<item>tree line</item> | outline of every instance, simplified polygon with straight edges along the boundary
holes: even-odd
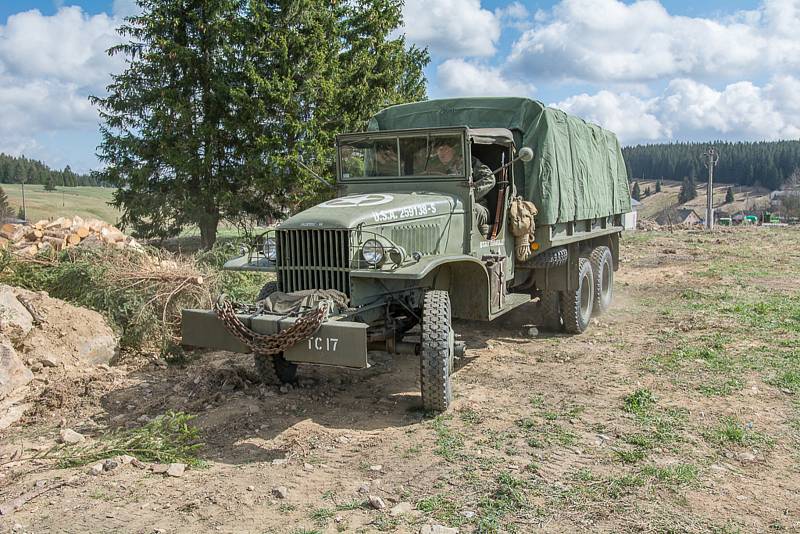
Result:
[[[622,149],[631,180],[653,179],[682,180],[687,177],[694,182],[706,182],[707,172],[702,155],[710,145],[715,147],[720,155],[719,162],[714,171],[715,180],[725,183],[763,187],[773,190],[780,189],[784,183],[800,165],[800,141],[748,142],[727,142],[719,141],[710,143],[680,143],[627,146]]]
[[[104,185],[96,175],[75,173],[68,165],[62,170],[54,170],[42,162],[24,157],[16,157],[0,153],[0,183],[17,183],[38,184],[54,188],[58,186],[74,187],[79,186],[93,186]]]
[[[428,50],[410,46],[394,32],[401,26],[402,0],[355,0],[347,2],[324,0],[196,0],[188,3],[171,0],[137,0],[142,14],[128,18],[118,31],[126,40],[108,53],[126,57],[126,71],[114,75],[107,95],[91,98],[100,109],[102,142],[98,155],[105,167],[94,176],[117,187],[113,203],[122,210],[121,223],[140,237],[170,237],[188,226],[199,226],[203,246],[209,248],[215,243],[218,224],[224,220],[243,226],[250,220],[281,217],[332,194],[318,176],[333,182],[335,134],[364,129],[368,118],[385,106],[425,99],[427,83],[422,71],[429,61]]]

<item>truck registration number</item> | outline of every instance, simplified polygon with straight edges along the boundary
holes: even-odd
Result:
[[[335,351],[339,341],[339,339],[337,338],[313,336],[308,339],[308,349],[311,351],[326,351],[330,352]]]

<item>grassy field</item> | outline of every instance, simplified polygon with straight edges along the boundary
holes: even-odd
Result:
[[[79,215],[84,218],[97,218],[112,224],[116,224],[120,214],[118,210],[108,204],[111,200],[115,189],[98,187],[60,187],[53,191],[45,191],[43,185],[30,185],[25,185],[25,202],[28,221],[36,221],[42,219]],[[22,203],[22,184],[2,184],[2,188],[6,193],[15,215]]]
[[[682,205],[677,202],[682,182],[674,181],[663,181],[661,192],[655,193],[655,180],[640,180],[639,184],[643,195],[648,186],[651,190],[651,195],[642,198],[642,205],[639,210],[639,216],[645,218],[655,218],[663,211],[670,208],[686,208],[693,209],[701,217],[705,217],[706,203],[706,187],[705,183],[696,185],[697,197]],[[767,209],[769,205],[769,196],[768,191],[748,186],[744,186],[721,183],[714,183],[714,209],[734,213],[743,210],[754,210]],[[731,185],[734,189],[734,202],[730,204],[724,204],[727,191]]]

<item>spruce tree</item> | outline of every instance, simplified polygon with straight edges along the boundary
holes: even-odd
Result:
[[[657,180],[656,181],[655,188],[655,192],[658,193],[659,193],[662,191],[662,187],[661,180],[659,179]]]
[[[56,190],[56,185],[54,177],[51,175],[49,175],[46,180],[44,187],[45,191],[52,191]]]
[[[639,201],[641,200],[641,194],[640,187],[638,181],[636,183],[635,181],[632,189],[631,196],[634,200]]]
[[[678,199],[679,204],[683,204],[697,197],[697,193],[694,181],[690,175],[684,178],[679,194]]]
[[[725,199],[725,203],[728,204],[733,203],[735,199],[732,187],[729,187],[727,190]]]
[[[7,195],[4,190],[0,186],[0,220],[6,219],[11,216],[13,212],[9,204]]]

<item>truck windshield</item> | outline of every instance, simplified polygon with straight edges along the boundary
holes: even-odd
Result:
[[[463,152],[463,141],[460,135],[447,134],[445,135],[426,135],[387,137],[364,137],[342,140],[339,146],[340,170],[342,179],[372,177],[398,177],[437,176],[462,177],[466,175],[466,170]]]

